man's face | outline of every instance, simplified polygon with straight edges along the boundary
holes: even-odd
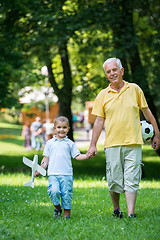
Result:
[[[120,70],[119,65],[118,67],[116,61],[112,61],[112,62],[106,64],[105,67],[105,72],[107,77],[111,84],[112,85],[116,85],[122,82],[123,80],[122,75],[123,77],[124,71],[124,70],[122,67]]]

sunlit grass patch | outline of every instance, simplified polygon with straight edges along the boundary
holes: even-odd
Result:
[[[74,179],[73,198],[73,203],[70,221],[65,221],[63,217],[58,220],[52,218],[54,208],[50,200],[47,192],[48,180],[44,177],[35,179],[35,188],[25,187],[24,184],[30,177],[30,175],[21,173],[17,174],[0,174],[0,233],[1,239],[9,240],[12,239],[20,240],[41,239],[47,240],[52,239],[64,239],[68,240],[83,239],[107,239],[122,239],[127,240],[138,239],[142,240],[159,239],[159,227],[160,219],[159,215],[160,207],[160,186],[154,181],[142,181],[140,189],[138,194],[136,207],[137,219],[128,219],[127,214],[127,210],[124,193],[121,196],[121,208],[124,213],[124,219],[117,219],[112,216],[113,209],[106,181],[105,179],[94,179],[90,178],[80,179]]]
[[[160,189],[160,179],[159,181],[155,180],[150,180],[152,181],[145,180],[147,181],[142,180],[140,183],[140,188],[143,188],[141,189],[145,188],[156,189]]]
[[[30,173],[26,174],[22,173],[16,173],[12,174],[10,173],[4,174],[0,174],[0,185],[13,186],[24,186],[24,184],[30,180],[31,180],[32,176],[31,178],[31,170]],[[48,181],[47,177],[40,177],[35,179],[35,186],[47,186],[48,182]],[[26,188],[28,188],[27,186]]]

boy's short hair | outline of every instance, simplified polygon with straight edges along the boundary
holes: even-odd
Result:
[[[54,125],[58,124],[56,123],[59,122],[66,122],[67,124],[68,125],[69,125],[69,121],[67,117],[63,116],[58,116],[60,117],[56,117],[54,121]]]

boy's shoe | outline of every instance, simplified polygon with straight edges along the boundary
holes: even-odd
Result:
[[[70,216],[66,216],[66,217],[63,218],[65,219],[70,219]]]
[[[54,209],[54,212],[53,217],[60,217],[62,213],[62,209]]]
[[[133,213],[129,215],[129,218],[136,218],[137,217],[136,214]]]
[[[120,210],[116,209],[113,213],[113,216],[116,217],[122,218],[123,216],[122,212]]]

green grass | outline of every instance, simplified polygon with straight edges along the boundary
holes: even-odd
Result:
[[[159,228],[160,220],[160,184],[159,177],[160,163],[159,158],[149,145],[143,146],[144,177],[140,184],[140,189],[137,197],[136,212],[139,218],[135,219],[128,219],[125,198],[123,194],[121,196],[121,207],[124,214],[124,219],[117,219],[111,216],[113,211],[106,180],[105,179],[105,158],[102,146],[99,146],[99,152],[96,158],[80,162],[73,159],[74,173],[74,181],[73,204],[71,216],[70,220],[66,221],[62,218],[58,220],[52,218],[53,212],[53,207],[50,201],[47,191],[48,182],[46,177],[35,178],[35,189],[23,186],[31,177],[31,172],[29,168],[22,163],[22,157],[25,156],[32,159],[36,152],[32,151],[27,152],[23,146],[23,139],[21,136],[21,126],[0,122],[0,135],[4,134],[14,135],[14,138],[0,138],[0,167],[1,171],[0,176],[0,239],[10,240],[14,239],[19,240],[36,240],[65,239],[63,240],[89,239],[102,240],[111,239],[122,239],[127,240],[131,239],[146,240],[160,240],[160,232]],[[42,152],[38,152],[40,160],[42,157]],[[84,152],[88,149],[82,148]]]

